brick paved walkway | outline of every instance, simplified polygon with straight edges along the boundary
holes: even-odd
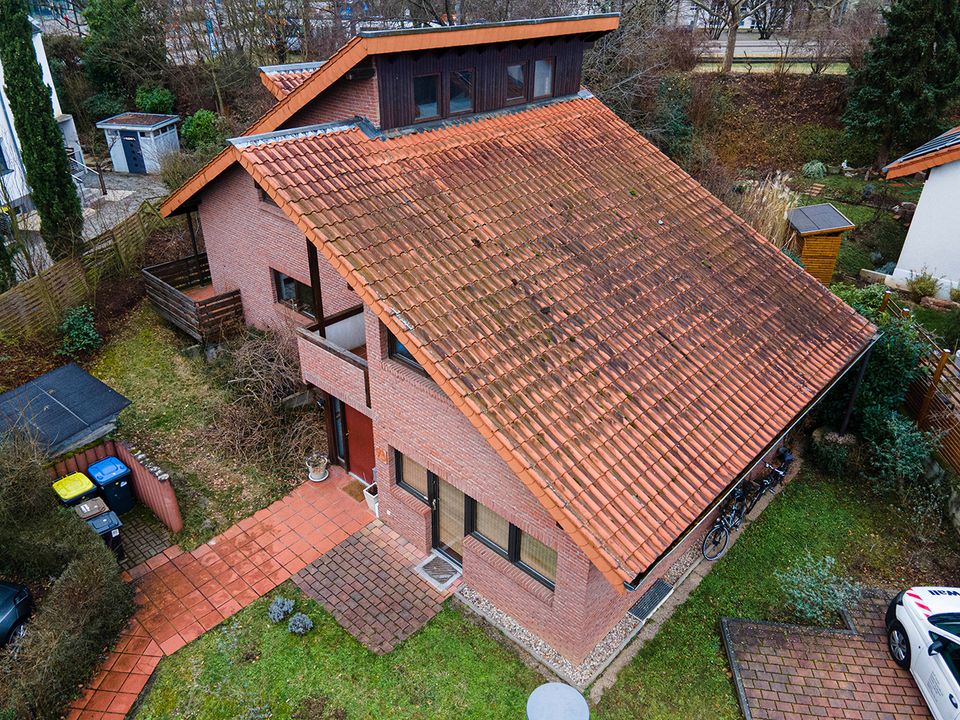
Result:
[[[931,716],[910,673],[896,666],[887,653],[884,620],[887,598],[870,596],[851,615],[856,630],[840,631],[729,619],[723,621],[725,640],[735,674],[744,714],[754,720],[798,720],[817,717],[848,718],[860,720],[927,719]]]
[[[386,653],[421,628],[440,611],[443,602],[457,587],[457,582],[441,594],[416,573],[413,568],[424,557],[409,543],[379,521],[375,521],[299,573],[293,580],[305,593],[322,603],[344,629],[371,650],[379,654]]]
[[[89,687],[72,704],[67,720],[124,720],[161,658],[174,652],[292,576],[372,520],[366,506],[341,491],[349,480],[340,468],[331,468],[331,477],[322,484],[303,483],[284,498],[235,525],[206,544],[186,554],[175,545],[126,574],[135,583],[137,608],[133,619]]]
[[[120,518],[123,522],[122,535],[126,558],[121,563],[121,569],[129,570],[162,553],[171,546],[171,539],[169,530],[158,520],[145,517],[146,508],[140,508]]]

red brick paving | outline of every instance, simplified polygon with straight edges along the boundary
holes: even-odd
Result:
[[[124,720],[159,661],[290,578],[374,519],[365,506],[341,491],[350,480],[340,468],[331,468],[331,477],[322,484],[305,483],[280,500],[238,523],[206,544],[186,553],[174,546],[129,571],[128,578],[135,583],[137,609],[133,618],[91,683],[71,705],[67,720]]]
[[[443,601],[458,587],[456,582],[440,593],[414,571],[414,566],[424,557],[412,544],[378,521],[374,521],[300,572],[293,580],[306,594],[321,602],[343,628],[372,651],[381,654],[388,652],[422,627],[440,611]]]
[[[797,720],[821,717],[863,720],[929,719],[931,715],[910,673],[896,666],[887,652],[884,616],[888,600],[884,597],[866,598],[851,615],[856,631],[839,631],[728,619],[724,621],[728,649],[739,672],[741,686],[748,708],[743,708],[746,716],[758,720]]]

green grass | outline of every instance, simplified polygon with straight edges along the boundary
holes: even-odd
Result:
[[[960,344],[960,310],[956,309],[946,310],[940,310],[913,304],[914,317],[922,326],[942,339],[946,348],[955,350]]]
[[[894,200],[917,202],[922,188],[922,183],[911,180],[898,180],[890,183],[881,178],[874,178],[866,182],[861,176],[849,177],[842,174],[829,174],[822,178],[806,178],[798,173],[794,180],[797,190],[802,190],[815,184],[824,185],[823,197],[831,197],[852,202],[859,202],[862,198],[862,192],[868,184],[872,186],[875,194],[888,193]]]
[[[728,674],[727,660],[721,649],[718,620],[722,616],[780,620],[788,619],[774,573],[790,566],[805,548],[816,556],[833,555],[852,573],[870,584],[892,586],[919,581],[922,572],[915,572],[907,561],[915,544],[894,509],[854,484],[827,482],[805,472],[774,501],[694,592],[620,674],[615,686],[605,693],[593,716],[600,720],[666,720],[736,720],[740,714]],[[936,551],[955,555],[956,543],[947,542]],[[936,568],[927,577],[948,579]]]
[[[285,622],[274,626],[265,617],[269,598],[262,599],[159,664],[154,684],[136,718],[146,720],[202,718],[208,720],[261,717],[283,720],[290,718],[387,718],[396,719],[459,718],[512,719],[523,717],[527,695],[545,680],[455,607],[447,606],[422,630],[386,656],[372,654],[347,634],[321,606],[302,595],[290,582],[274,593],[297,598],[297,611],[306,612],[316,625],[304,638],[288,634]],[[307,698],[316,699],[312,715],[300,704]],[[259,707],[263,715],[244,714]]]
[[[118,435],[145,453],[171,473],[185,527],[174,539],[187,549],[194,547],[246,516],[265,506],[289,490],[289,480],[225,456],[221,444],[209,429],[219,409],[230,400],[228,391],[212,379],[202,360],[187,358],[180,352],[187,344],[158,318],[145,303],[130,314],[123,329],[109,342],[91,365],[90,371],[133,402],[119,417]]]

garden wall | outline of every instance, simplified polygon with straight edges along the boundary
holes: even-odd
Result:
[[[151,509],[160,520],[173,532],[178,532],[184,527],[177,499],[168,474],[155,472],[141,462],[142,456],[135,455],[126,444],[120,441],[108,440],[79,454],[53,464],[52,473],[58,478],[74,472],[86,472],[89,466],[106,457],[111,456],[117,457],[131,469],[134,491],[139,501]]]

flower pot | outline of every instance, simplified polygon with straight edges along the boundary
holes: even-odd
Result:
[[[377,483],[373,483],[362,490],[368,507],[373,514],[377,517],[379,517],[378,505],[379,504]]]
[[[313,482],[321,482],[327,479],[329,475],[329,460],[326,455],[319,453],[314,453],[307,457],[306,462],[309,480]]]

